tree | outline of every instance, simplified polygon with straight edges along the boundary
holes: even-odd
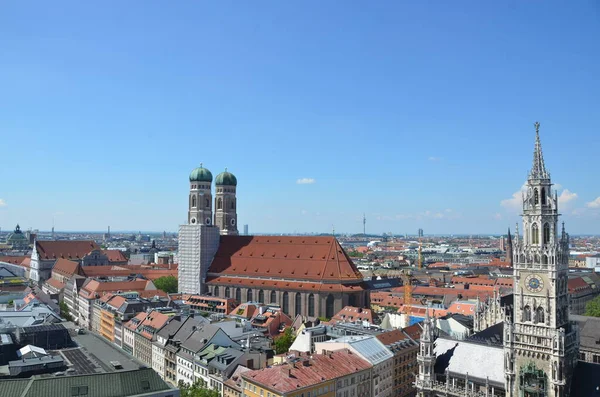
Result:
[[[206,384],[203,380],[199,380],[190,385],[180,380],[178,386],[180,390],[180,397],[220,397],[218,390],[207,389]]]
[[[288,327],[280,337],[275,340],[275,348],[276,354],[282,354],[287,352],[293,343],[295,339],[295,337],[290,327]]]
[[[363,258],[365,254],[358,251],[351,251],[347,254],[351,257],[359,258]]]
[[[167,293],[176,293],[178,290],[178,281],[176,277],[172,276],[164,276],[154,280],[154,284],[158,289],[163,291]]]
[[[597,297],[587,303],[586,308],[585,315],[588,316],[596,317],[600,317],[600,296],[597,296]]]
[[[69,310],[67,304],[63,301],[62,300],[59,304],[60,311],[61,317],[62,317],[68,321],[73,321],[73,318],[69,312]]]

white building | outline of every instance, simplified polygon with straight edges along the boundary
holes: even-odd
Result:
[[[370,336],[348,336],[328,341],[315,343],[315,349],[318,354],[324,351],[334,351],[344,349],[348,349],[357,354],[373,366],[372,370],[371,393],[372,397],[388,397],[392,395],[394,378],[394,355],[388,350],[386,346],[375,337]]]

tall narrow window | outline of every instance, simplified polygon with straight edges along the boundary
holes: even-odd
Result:
[[[535,189],[534,190],[534,204],[537,205],[539,204],[539,193],[537,188]]]
[[[539,244],[539,230],[537,224],[534,223],[532,226],[531,231],[532,229],[531,242],[533,244]]]
[[[215,286],[213,291],[213,295],[216,297],[220,296],[219,295],[219,287],[217,286]]]
[[[238,288],[236,290],[236,297],[235,299],[239,302],[237,303],[241,303],[241,290],[242,289]]]
[[[333,295],[329,294],[326,299],[326,311],[325,316],[329,319],[331,319],[333,317],[334,313],[334,299]]]
[[[546,203],[546,193],[545,188],[542,188],[541,191],[541,201],[542,205],[545,205]]]
[[[275,291],[271,291],[270,296],[270,303],[276,303],[276,293]]]
[[[206,199],[205,202],[205,207],[208,208],[210,207],[210,203],[209,199]]]
[[[192,207],[195,208],[196,208],[196,196],[192,196]]]
[[[295,315],[297,316],[301,314],[301,293],[296,293],[295,298]]]
[[[218,198],[217,203],[217,209],[222,209],[222,199],[220,198]]]
[[[536,313],[536,322],[539,323],[544,323],[545,321],[544,309],[541,306],[537,308]]]
[[[264,302],[265,298],[264,295],[264,291],[260,289],[258,297],[258,301],[261,303],[266,303]]]
[[[543,229],[543,243],[545,244],[549,244],[550,240],[550,225],[547,223],[545,223]]]
[[[313,317],[315,316],[315,305],[314,294],[310,293],[308,297],[308,316]]]
[[[231,297],[230,294],[230,289],[231,288],[227,287],[225,289],[225,298],[229,298]]]
[[[523,309],[523,321],[531,321],[531,310],[529,306],[527,304]]]
[[[247,295],[246,300],[247,302],[251,302],[253,299],[253,291],[250,289],[247,290]]]
[[[235,209],[235,201],[232,200],[231,203],[230,207],[231,209]]]
[[[283,298],[282,309],[284,313],[289,314],[289,295],[287,291],[283,293]]]

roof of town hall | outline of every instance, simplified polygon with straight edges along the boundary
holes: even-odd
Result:
[[[210,267],[208,281],[221,284],[229,283],[233,284],[252,284],[256,287],[273,288],[320,289],[310,283],[340,283],[348,286],[362,283],[363,277],[336,239],[332,236],[221,236],[220,246]],[[276,286],[277,280],[284,280],[291,285],[285,285],[280,282]],[[231,280],[237,276],[243,276],[244,280],[239,279]],[[358,285],[354,285],[355,290],[361,289]]]
[[[94,250],[100,250],[100,248],[93,240],[85,240],[77,241],[73,240],[57,241],[45,241],[36,241],[36,249],[41,260],[56,259],[60,258],[71,259],[81,259]]]
[[[283,394],[307,387],[312,387],[317,384],[355,373],[372,367],[366,360],[346,349],[343,349],[325,354],[314,354],[310,357],[302,357],[300,360],[259,370],[245,372],[241,375],[243,379],[254,384],[259,384],[270,390]]]

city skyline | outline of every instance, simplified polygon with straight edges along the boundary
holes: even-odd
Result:
[[[440,2],[435,9],[417,4],[383,4],[364,13],[360,5],[318,4],[301,10],[291,5],[221,5],[182,3],[171,7],[145,3],[118,6],[118,18],[110,7],[74,3],[67,12],[43,3],[32,10],[17,4],[6,5],[0,18],[0,35],[6,60],[2,65],[0,107],[6,109],[0,127],[7,150],[0,188],[0,227],[10,231],[18,222],[24,230],[106,230],[174,231],[186,220],[188,173],[202,163],[216,175],[227,168],[238,177],[239,225],[249,224],[251,233],[335,232],[362,233],[364,212],[367,233],[415,234],[420,227],[428,234],[502,234],[519,222],[520,191],[530,167],[535,135],[532,122],[538,121],[547,166],[559,190],[559,209],[571,234],[596,234],[600,210],[600,188],[596,183],[594,139],[600,126],[597,71],[600,67],[598,10],[594,4],[564,7],[552,1],[543,9],[534,5],[477,5],[461,10]],[[30,25],[19,24],[27,15]]]

